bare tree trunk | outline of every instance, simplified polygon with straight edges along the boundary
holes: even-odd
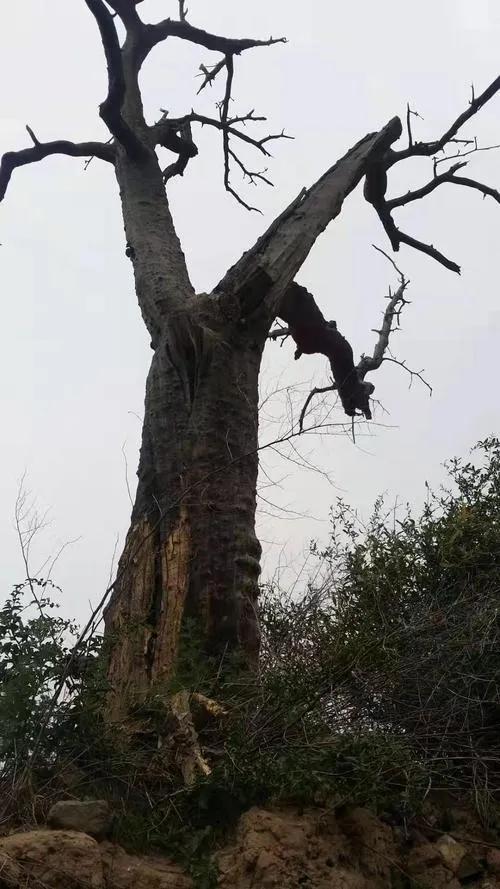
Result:
[[[106,632],[114,635],[108,678],[118,694],[112,695],[117,716],[129,705],[172,676],[177,658],[181,626],[184,618],[191,618],[210,653],[241,648],[252,662],[258,653],[258,626],[256,618],[260,549],[255,533],[255,508],[257,469],[258,376],[262,347],[248,348],[235,340],[216,344],[209,371],[196,387],[189,405],[180,389],[176,368],[158,345],[148,378],[137,496],[125,548],[119,568],[120,580],[106,614]],[[189,370],[195,379],[198,359],[194,352]]]
[[[168,206],[157,158],[139,166],[122,153],[116,162],[129,254],[133,262],[137,295],[155,352],[148,378],[137,497],[113,595],[105,615],[106,634],[110,645],[109,679],[111,686],[109,717],[117,719],[175,673],[183,624],[191,618],[206,653],[221,657],[237,649],[250,665],[257,662],[259,643],[257,606],[260,548],[255,533],[258,431],[258,377],[265,340],[283,298],[318,235],[340,211],[344,198],[357,185],[371,156],[396,137],[400,121],[392,122],[381,132],[364,138],[310,189],[303,192],[229,272],[211,295],[194,295]]]
[[[151,169],[151,181],[125,160],[117,167],[130,255],[133,260],[138,296],[155,350],[147,382],[138,489],[125,548],[120,562],[116,587],[105,616],[106,633],[110,641],[111,718],[118,718],[153,689],[173,676],[183,621],[192,619],[207,652],[221,655],[237,648],[254,664],[258,654],[259,636],[256,609],[261,550],[255,534],[258,428],[258,380],[261,358],[269,324],[261,316],[243,325],[233,300],[224,296],[193,295],[170,215],[159,170]],[[162,299],[176,286],[176,312],[164,313]]]

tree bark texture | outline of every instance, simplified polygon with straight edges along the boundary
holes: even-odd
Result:
[[[104,615],[109,648],[109,719],[117,719],[174,676],[183,626],[195,627],[206,653],[222,658],[237,650],[251,667],[257,663],[259,644],[257,604],[261,549],[255,533],[256,490],[258,467],[258,383],[261,358],[269,329],[295,276],[319,234],[340,211],[344,199],[359,182],[372,158],[399,135],[397,119],[377,134],[369,134],[309,189],[305,189],[226,275],[212,294],[194,294],[168,206],[161,174],[154,152],[140,164],[120,150],[115,167],[120,190],[129,257],[133,263],[137,296],[154,352],[147,383],[137,495],[112,597]]]

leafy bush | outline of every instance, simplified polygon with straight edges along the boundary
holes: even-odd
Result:
[[[57,607],[48,594],[56,589],[49,580],[31,579],[15,586],[0,611],[0,760],[3,764],[4,772],[26,762],[37,741],[41,722],[44,718],[54,689],[54,684],[62,673],[71,641],[76,635],[76,627],[71,621],[58,617],[55,611]]]
[[[266,638],[263,664],[268,677],[285,699],[299,692],[308,716],[308,727],[328,729],[333,740],[349,735],[383,736],[388,745],[397,740],[409,753],[407,769],[414,773],[417,764],[420,784],[450,788],[463,794],[470,792],[485,818],[500,792],[500,441],[492,437],[477,444],[472,461],[452,460],[447,465],[451,487],[429,494],[421,514],[416,517],[409,511],[387,510],[380,499],[367,528],[341,500],[332,516],[332,537],[327,549],[313,548],[323,567],[322,582],[310,587],[301,602],[285,601],[271,589],[264,615]]]

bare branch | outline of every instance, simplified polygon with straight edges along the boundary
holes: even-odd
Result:
[[[145,26],[145,38],[148,50],[169,37],[176,37],[204,47],[209,50],[220,52],[225,56],[230,55],[238,55],[245,50],[287,42],[286,38],[270,38],[266,40],[248,39],[233,39],[215,35],[198,28],[194,27],[184,20],[173,20],[169,18],[159,23]]]
[[[280,338],[286,338],[291,335],[291,328],[287,327],[278,326],[278,327],[270,331],[267,338],[274,341]],[[280,345],[284,344],[282,342]]]
[[[272,140],[293,138],[284,133],[267,135],[257,140],[234,125],[266,121],[265,117],[256,115],[253,109],[246,114],[229,117],[229,111],[234,70],[231,56],[223,61],[228,72],[224,97],[221,103],[219,119],[202,116],[193,111],[181,118],[169,119],[166,111],[163,111],[163,117],[149,129],[155,144],[161,145],[179,153],[183,150],[178,134],[193,124],[212,127],[223,133],[224,181],[225,188],[246,209],[260,212],[257,208],[250,205],[239,196],[230,182],[230,158],[236,163],[245,177],[253,184],[260,181],[272,186],[273,182],[265,175],[268,169],[252,172],[230,146],[230,136],[238,139],[255,148],[267,158],[271,154],[265,146]],[[168,167],[174,176],[179,170],[179,162]],[[193,152],[190,156],[194,156],[198,151],[191,138],[186,147],[192,146]],[[182,168],[184,170],[189,156]]]
[[[500,203],[500,195],[499,191],[477,181],[466,177],[453,176],[450,180],[453,183],[478,190],[485,196],[489,196]]]
[[[151,127],[150,132],[156,144],[165,145],[164,140],[168,137],[167,133],[176,132],[186,123],[195,123],[204,126],[209,126],[222,131],[226,129],[228,134],[256,148],[265,156],[269,157],[271,155],[264,146],[264,140],[255,139],[244,132],[235,128],[232,123],[236,122],[257,121],[265,120],[265,118],[250,116],[248,115],[231,119],[225,124],[219,119],[202,116],[193,111],[181,118],[173,119],[168,120],[164,118]]]
[[[267,118],[264,116],[256,116],[254,109],[253,109],[246,113],[246,114],[229,118],[228,123],[229,125],[233,126],[238,123],[243,123],[245,126],[247,122],[258,122],[267,121]],[[260,145],[265,140],[261,140],[258,145]],[[294,138],[292,137],[286,137],[289,138]]]
[[[437,140],[430,142],[417,142],[411,145],[406,149],[399,151],[392,151],[387,168],[406,158],[416,156],[431,156],[442,150],[446,144],[453,140],[456,135],[463,125],[469,120],[500,90],[500,75],[488,86],[480,96],[475,97],[473,93],[469,106],[465,111],[461,113],[441,137]]]
[[[5,153],[0,161],[0,202],[5,195],[12,173],[15,168],[37,162],[53,155],[66,155],[74,157],[87,157],[94,156],[111,163],[115,161],[115,149],[113,145],[96,142],[75,143],[63,140],[59,140],[46,143],[41,143],[37,141],[33,147]]]
[[[392,216],[393,210],[414,201],[425,197],[446,181],[474,188],[498,201],[497,190],[471,179],[453,176],[466,162],[461,158],[480,150],[490,150],[498,146],[489,146],[483,149],[479,148],[476,140],[458,138],[457,134],[461,127],[490,99],[500,90],[500,76],[480,95],[476,98],[473,91],[469,108],[460,115],[439,140],[431,142],[414,143],[411,131],[410,115],[414,114],[407,105],[407,125],[409,141],[408,148],[401,151],[394,151],[391,147],[376,158],[366,173],[364,192],[365,199],[373,206],[388,236],[394,251],[398,251],[402,243],[428,255],[448,269],[460,274],[460,266],[448,258],[434,247],[407,234],[397,227]],[[454,154],[441,159],[434,158],[434,179],[421,188],[390,200],[386,200],[387,182],[387,171],[398,162],[410,157],[435,155],[449,143],[474,146],[468,151],[459,150]],[[456,157],[461,159],[444,174],[437,175],[438,164]]]
[[[448,162],[453,159],[458,158],[463,158],[473,154],[485,151],[496,150],[500,149],[500,145],[498,144],[480,147],[477,142],[476,138],[469,140],[449,140],[453,142],[459,142],[463,145],[473,145],[473,147],[467,150],[460,150],[454,154],[445,156],[441,158],[435,157],[433,160],[435,171],[440,164]]]
[[[404,370],[410,375],[410,380],[409,389],[412,386],[413,378],[417,378],[429,391],[429,394],[432,395],[433,390],[430,384],[423,376],[423,371],[417,371],[413,370],[407,366],[406,361],[400,361],[392,356],[388,357],[384,357],[384,361],[396,364]]]
[[[186,18],[188,11],[188,10],[185,6],[185,0],[179,0],[179,18],[181,22],[186,22]]]
[[[188,164],[189,160],[198,154],[198,150],[192,139],[191,126],[188,121],[176,132],[172,132],[170,140],[163,143],[165,147],[178,153],[178,159],[163,171],[163,179],[165,183],[171,178],[176,175],[182,176]]]
[[[449,182],[456,171],[467,165],[465,161],[463,162],[454,164],[447,172],[436,176],[428,183],[419,189],[407,192],[405,195],[385,201],[385,206],[390,213],[396,208],[407,204],[413,201],[421,199],[428,195],[444,182]]]
[[[407,127],[408,141],[409,147],[413,147],[413,139],[411,127],[411,113],[409,103],[407,103],[407,117],[406,115]]]
[[[235,153],[229,147],[229,154],[241,169],[243,176],[249,180],[251,184],[255,185],[257,184],[256,180],[261,181],[274,188],[274,183],[264,175],[267,171],[267,168],[261,171],[255,172],[250,171]]]
[[[407,105],[407,113],[406,118],[407,126],[408,142],[410,147],[413,146],[413,136],[411,126],[411,117],[413,116],[421,120],[423,119],[420,114],[416,111],[410,108],[409,102]]]
[[[125,121],[122,116],[121,111],[125,96],[126,88],[121,51],[115,26],[112,15],[106,7],[103,0],[85,0],[87,6],[95,18],[99,28],[107,65],[108,75],[108,93],[106,98],[101,104],[99,110],[101,118],[106,124],[113,135],[123,146],[132,159],[139,161],[147,155],[147,149],[132,129]]]
[[[204,76],[204,80],[197,92],[198,95],[207,85],[211,85],[214,80],[220,72],[226,65],[226,59],[225,57],[218,63],[210,69],[204,65],[200,63],[200,70]]]
[[[389,302],[384,314],[381,329],[374,332],[378,333],[378,339],[375,345],[372,356],[363,356],[357,366],[358,375],[363,379],[368,372],[378,369],[383,362],[393,362],[410,374],[410,388],[414,377],[418,378],[429,390],[432,395],[432,388],[422,375],[423,371],[415,371],[410,369],[405,362],[397,359],[392,355],[388,356],[390,335],[394,332],[394,320],[399,328],[401,313],[405,305],[410,304],[404,295],[409,282],[390,256],[381,249],[373,245],[375,249],[383,255],[393,266],[399,275],[400,286],[393,296],[389,290]]]
[[[449,259],[432,245],[429,245],[404,233],[400,229],[396,229],[399,243],[403,243],[425,254],[434,259],[448,269],[459,274],[461,273],[460,266],[452,260]]]
[[[456,171],[466,166],[467,162],[455,163],[447,172],[436,176],[421,188],[385,202],[385,205],[390,214],[396,208],[422,198],[429,194],[439,186],[444,183],[449,183],[472,188],[478,190],[485,196],[489,196],[500,203],[500,192],[489,186],[470,178],[458,176],[454,175]],[[401,232],[397,230],[399,240],[404,243],[407,236],[401,236]]]
[[[304,421],[310,403],[315,396],[319,394],[324,394],[333,391],[337,391],[337,386],[335,382],[325,387],[314,387],[309,393],[300,412],[299,421],[299,431],[304,432]]]
[[[363,355],[357,366],[357,371],[360,379],[364,379],[367,373],[379,369],[385,358],[394,324],[395,321],[399,326],[400,314],[404,306],[408,304],[408,300],[405,299],[404,294],[409,282],[403,276],[400,285],[393,295],[389,294],[389,301],[383,316],[382,324],[379,330],[373,331],[378,334],[378,338],[371,356]]]
[[[387,167],[385,158],[392,156],[392,150],[384,156],[378,158],[371,165],[366,173],[364,191],[364,197],[375,209],[390,241],[392,248],[395,252],[399,251],[402,242],[415,249],[428,255],[450,270],[460,274],[460,267],[454,262],[450,260],[434,247],[412,237],[401,231],[396,225],[393,219],[389,202],[385,198],[387,187]],[[430,184],[415,192],[398,199],[397,207],[410,202],[413,194],[423,196],[433,190],[435,186]]]
[[[229,117],[229,110],[234,72],[234,62],[232,54],[228,54],[225,59],[225,64],[227,71],[226,85],[224,97],[221,104],[220,117],[222,127],[223,145],[224,167],[224,185],[226,190],[243,206],[250,211],[262,212],[257,208],[250,205],[237,193],[230,183],[230,158],[232,157],[240,167],[245,175],[249,176],[252,182],[258,177],[269,184],[273,184],[262,174],[252,174],[247,171],[244,165],[230,148]]]

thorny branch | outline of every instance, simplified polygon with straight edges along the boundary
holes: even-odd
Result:
[[[418,116],[407,106],[408,147],[404,150],[396,151],[390,148],[373,163],[366,174],[364,194],[366,200],[373,205],[387,234],[394,251],[398,251],[402,243],[428,255],[450,270],[460,274],[460,266],[445,256],[433,246],[416,239],[399,229],[392,216],[393,210],[428,195],[444,182],[473,188],[500,202],[498,191],[473,179],[454,176],[455,172],[467,163],[462,160],[453,166],[445,173],[437,175],[438,164],[457,157],[463,157],[482,150],[490,150],[498,146],[479,147],[476,140],[458,138],[457,134],[463,125],[473,117],[500,89],[500,77],[497,77],[478,98],[473,93],[469,106],[451,125],[439,139],[429,142],[414,142],[411,127],[411,115]],[[452,143],[474,147],[441,159],[434,158],[434,179],[421,188],[394,199],[386,200],[387,182],[387,173],[390,168],[401,161],[411,157],[430,157],[444,150],[446,145]]]

